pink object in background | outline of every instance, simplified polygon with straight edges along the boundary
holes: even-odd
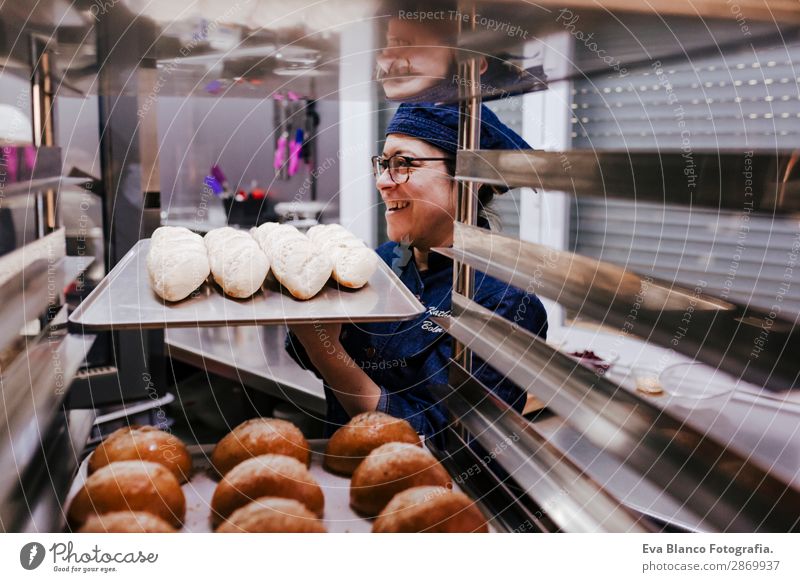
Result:
[[[295,140],[291,142],[290,147],[288,170],[288,175],[293,176],[296,174],[299,168],[303,141],[303,133],[302,129],[297,129]]]

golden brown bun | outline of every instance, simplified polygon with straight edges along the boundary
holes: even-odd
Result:
[[[284,420],[269,418],[255,418],[241,424],[219,441],[212,454],[212,463],[221,477],[242,461],[261,455],[270,454],[277,454],[293,457],[308,467],[310,459],[310,448],[301,431],[293,424]]]
[[[90,475],[110,463],[118,461],[140,460],[156,462],[163,465],[172,472],[181,483],[188,481],[191,475],[192,459],[186,447],[182,441],[173,435],[152,426],[131,426],[121,428],[110,435],[99,445],[89,459],[88,471]]]
[[[246,505],[256,499],[266,496],[294,499],[302,503],[317,516],[322,517],[324,508],[324,500],[322,491],[305,466],[295,458],[282,455],[262,455],[242,462],[227,473],[216,488],[212,498],[212,524],[216,526],[231,515],[235,510]]]
[[[176,533],[175,529],[162,519],[152,514],[140,511],[117,511],[101,515],[90,515],[78,533]]]
[[[452,484],[447,472],[428,451],[408,443],[393,442],[385,444],[373,450],[357,468],[353,474],[350,490],[350,506],[361,514],[372,517],[378,514],[396,494],[409,488],[427,485],[446,487]]]
[[[160,517],[176,528],[180,528],[185,514],[185,498],[177,479],[172,473],[161,464],[145,461],[118,461],[101,468],[88,478],[71,503],[68,514],[68,520],[73,529],[82,525],[91,514],[103,514],[121,510],[145,511]]]
[[[402,442],[414,444],[421,447],[420,438],[408,422],[380,412],[366,412],[353,417],[348,423],[337,430],[329,440],[324,461],[325,468],[332,472],[350,477],[363,459],[374,449],[383,444],[391,442]]]
[[[396,495],[383,510],[373,524],[373,533],[413,533],[417,532],[434,533],[486,533],[488,529],[484,517],[472,501],[462,493],[441,487],[424,486],[408,489]]]
[[[217,529],[217,533],[327,533],[320,520],[298,500],[273,497],[263,497],[238,509]]]

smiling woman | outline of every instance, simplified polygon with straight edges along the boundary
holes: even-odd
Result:
[[[441,150],[421,140],[398,134],[389,134],[385,143],[383,157],[376,158],[376,165],[381,171],[376,173],[377,185],[387,209],[385,215],[388,237],[393,241],[413,243],[416,248],[431,248],[437,246],[449,246],[452,242],[452,223],[455,212],[456,185],[447,171],[445,162],[448,158],[442,155]]]
[[[385,218],[390,241],[377,249],[378,254],[426,307],[426,312],[413,321],[343,325],[320,324],[292,327],[286,347],[298,362],[324,379],[329,434],[356,414],[376,410],[408,420],[417,431],[431,438],[448,422],[444,412],[427,387],[447,382],[447,365],[453,348],[442,327],[429,318],[450,316],[453,262],[429,250],[437,246],[452,246],[457,187],[453,178],[458,139],[458,107],[449,105],[402,104],[389,124],[382,154],[371,159],[377,187],[386,206]],[[539,299],[479,272],[475,276],[474,301],[544,338],[548,319]],[[484,106],[482,110],[481,149],[525,149],[529,146]],[[475,357],[472,372],[486,386],[519,411],[525,405],[525,392]],[[486,186],[479,192],[480,207],[488,204],[495,192]],[[478,225],[488,229],[489,223],[482,214]]]

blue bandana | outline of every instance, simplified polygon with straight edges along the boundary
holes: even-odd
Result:
[[[386,129],[386,135],[397,133],[422,140],[450,154],[455,154],[458,148],[458,127],[459,111],[458,104],[402,103]],[[482,104],[481,111],[481,123],[480,148],[489,150],[500,149],[532,149],[521,136],[500,121],[492,111]]]

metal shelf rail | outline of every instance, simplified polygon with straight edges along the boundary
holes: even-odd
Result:
[[[627,466],[657,485],[695,514],[704,531],[800,531],[800,517],[797,513],[800,493],[735,452],[555,350],[539,338],[462,296],[453,295],[453,318],[435,318],[438,324],[495,368],[537,397],[575,429],[583,433],[593,444],[623,460]],[[525,421],[511,410],[483,424],[473,418],[483,399],[497,400],[486,390],[476,391],[475,382],[462,368],[451,365],[450,387],[459,398],[467,400],[473,408],[451,407],[467,429],[485,431],[499,430],[501,435],[523,429]],[[517,444],[515,452],[533,456],[541,455],[538,449]],[[499,456],[498,461],[513,475],[518,466]],[[522,475],[525,484],[534,483],[529,475]],[[548,494],[545,490],[532,492],[534,497]],[[457,400],[448,396],[445,403]]]

